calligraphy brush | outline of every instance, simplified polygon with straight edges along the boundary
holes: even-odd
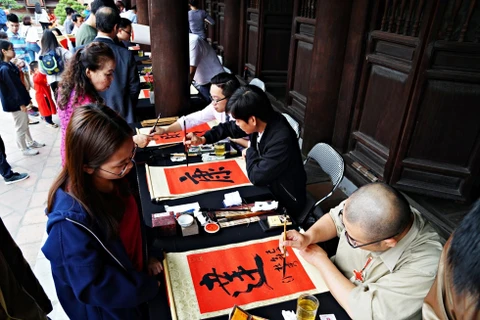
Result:
[[[161,112],[160,112],[153,127],[150,132],[150,134],[155,132],[156,126],[157,126],[161,116]]]
[[[285,278],[286,272],[286,248],[284,245],[283,250],[284,248],[283,261],[283,278]],[[286,240],[286,233],[287,219],[285,213],[284,215],[284,232],[283,237],[284,243]]]
[[[188,148],[185,144],[186,161],[186,165],[188,168],[189,164],[189,146]],[[184,116],[184,132],[185,140],[187,135],[186,121]]]

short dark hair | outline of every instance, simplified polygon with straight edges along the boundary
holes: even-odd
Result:
[[[468,292],[477,302],[477,310],[480,310],[480,220],[480,200],[478,200],[468,214],[467,214],[453,234],[449,251],[447,256],[448,266],[453,272],[453,285],[457,294],[464,294]]]
[[[252,85],[247,85],[237,89],[230,98],[228,102],[227,101],[226,111],[232,115],[235,119],[239,119],[248,122],[249,117],[253,116],[267,123],[274,112],[274,110],[265,92],[256,86]]]
[[[222,89],[222,92],[225,97],[231,97],[234,92],[240,87],[240,83],[236,77],[235,75],[225,72],[223,72],[216,75],[212,78],[210,82],[215,85]]]
[[[136,5],[134,5],[129,9],[136,11],[137,11],[137,9]]]
[[[3,61],[4,57],[2,50],[8,50],[9,48],[13,48],[13,44],[10,42],[6,40],[0,40],[0,60]]]
[[[189,4],[194,7],[198,7],[199,3],[198,0],[189,0]]]
[[[132,25],[132,23],[129,19],[121,17],[119,24],[118,22],[118,27],[121,28],[125,28]]]
[[[33,70],[38,68],[38,61],[32,61],[31,63],[30,61],[29,67],[31,72],[33,72]]]
[[[22,18],[22,23],[25,25],[29,25],[33,24],[31,22],[31,17],[27,15]]]
[[[13,13],[11,13],[7,15],[7,20],[12,23],[19,23],[19,19],[17,15]]]
[[[73,22],[77,22],[77,21],[79,17],[83,18],[83,17],[82,15],[78,13],[74,13],[72,16],[72,18],[71,18]]]
[[[6,32],[2,31],[0,31],[0,39],[4,40],[8,40],[8,34]]]
[[[102,7],[108,7],[118,11],[118,9],[115,4],[113,0],[94,0],[91,4],[91,13],[96,16],[96,12]]]
[[[66,7],[65,10],[66,14],[68,15],[72,15],[75,11],[70,7]]]
[[[98,30],[105,33],[110,33],[114,30],[115,26],[119,24],[121,18],[118,12],[118,11],[108,7],[103,7],[97,11],[97,14],[95,15],[96,21],[96,26],[97,30]]]
[[[121,6],[124,8],[125,8],[125,3],[124,5],[123,1],[116,1],[116,4],[117,8]]]

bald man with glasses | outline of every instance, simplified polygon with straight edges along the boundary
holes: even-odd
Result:
[[[347,199],[320,219],[306,232],[302,234],[294,230],[287,231],[286,242],[281,235],[278,247],[290,246],[300,250],[300,255],[319,270],[326,284],[337,301],[353,319],[421,319],[421,309],[423,301],[435,278],[438,263],[442,249],[439,236],[429,224],[424,220],[416,209],[410,207],[404,196],[393,188],[383,183],[372,183],[360,188]],[[331,239],[339,236],[339,242],[335,256],[330,259],[325,251],[317,244]]]

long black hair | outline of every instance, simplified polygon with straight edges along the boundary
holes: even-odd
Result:
[[[40,54],[43,54],[49,51],[56,50],[60,45],[56,37],[52,31],[47,29],[44,32],[41,39],[41,50]]]

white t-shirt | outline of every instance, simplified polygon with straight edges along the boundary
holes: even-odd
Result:
[[[25,37],[26,42],[35,43],[40,40],[39,39],[38,34],[35,26],[24,26],[22,27],[22,31],[21,33],[23,37]]]
[[[188,129],[196,126],[217,119],[218,123],[222,123],[226,122],[226,116],[225,112],[218,112],[213,108],[213,102],[203,109],[185,116],[183,116],[177,120],[183,131],[184,129],[184,121],[187,128]],[[230,121],[234,119],[230,117]]]
[[[190,66],[197,67],[195,74],[194,79],[199,85],[203,85],[209,83],[212,78],[216,75],[224,71],[224,70],[214,50],[206,41],[202,39],[198,36],[190,33],[189,36],[190,60]]]

